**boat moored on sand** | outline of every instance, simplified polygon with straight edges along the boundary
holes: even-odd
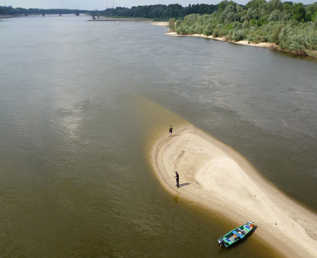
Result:
[[[250,221],[248,221],[248,222],[234,229],[226,234],[222,237],[218,239],[218,242],[221,248],[223,246],[228,247],[243,239],[249,234],[257,227],[256,224]]]

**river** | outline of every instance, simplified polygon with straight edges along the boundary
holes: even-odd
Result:
[[[0,194],[0,257],[7,257],[211,257],[281,257],[254,235],[243,243],[230,250],[218,250],[216,240],[236,225],[216,213],[165,192],[155,176],[149,158],[152,145],[172,123],[175,129],[184,124],[191,123],[238,151],[250,161],[261,175],[297,202],[317,213],[317,157],[317,61],[311,58],[299,57],[286,53],[200,38],[166,36],[168,29],[147,23],[125,22],[92,22],[88,16],[66,16],[33,16],[0,20],[0,27]]]

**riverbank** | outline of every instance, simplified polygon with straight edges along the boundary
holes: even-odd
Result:
[[[262,47],[269,48],[280,51],[287,52],[297,55],[302,56],[311,56],[309,57],[317,58],[317,51],[313,50],[301,51],[294,51],[283,49],[282,49],[277,45],[275,43],[269,42],[264,42],[254,43],[244,40],[236,42],[237,41],[230,40],[224,37],[220,37],[222,38],[212,36],[208,36],[201,34],[181,35],[179,35],[175,32],[168,32],[167,35],[174,36],[184,36],[199,37],[212,39],[220,41],[224,41],[240,45],[245,45],[257,47]]]
[[[127,22],[132,22],[130,21],[139,22],[151,23],[152,25],[161,26],[168,26],[169,22],[163,21],[153,21],[153,19],[145,18],[132,17],[128,18],[116,17],[107,17],[101,16],[103,17],[98,17],[97,19],[89,20],[92,21],[110,21]]]
[[[259,225],[254,234],[262,239],[287,257],[317,257],[317,215],[302,207],[286,196],[268,182],[238,153],[229,147],[194,127],[187,126],[174,133],[173,137],[164,136],[155,146],[153,152],[153,163],[156,174],[165,189],[181,198],[190,200],[216,211],[240,225],[250,220]],[[176,170],[180,175],[180,188],[175,188],[175,181],[173,177]]]
[[[90,20],[91,21],[109,21],[126,22],[141,22],[152,23],[153,21],[152,19],[144,18],[133,17],[129,18],[113,17],[98,17],[98,18]]]
[[[142,18],[119,18],[103,17],[99,17],[99,18],[91,20],[89,21],[109,21],[126,22],[136,22],[151,23],[153,25],[157,26],[161,26],[168,27],[169,22],[161,21],[153,21],[152,19]]]
[[[179,35],[175,32],[168,32],[167,35],[174,36],[184,36],[199,37],[212,39],[220,41],[224,41],[233,43],[243,45],[245,45],[259,47],[274,48],[274,49],[278,47],[276,44],[267,42],[253,43],[249,42],[245,40],[236,42],[237,41],[229,40],[224,37],[218,38],[220,37],[208,36],[201,34],[183,35]]]
[[[161,26],[163,26],[168,27],[169,23],[170,22],[159,21],[155,21],[157,22],[151,22],[152,25]]]
[[[3,19],[16,17],[18,16],[10,15],[0,15],[0,19]]]

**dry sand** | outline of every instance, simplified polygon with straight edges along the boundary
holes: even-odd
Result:
[[[317,258],[317,215],[297,204],[265,180],[239,153],[196,128],[192,126],[187,126],[174,133],[173,137],[166,136],[158,142],[153,151],[153,163],[156,173],[164,187],[170,192],[205,206],[220,213],[238,224],[242,224],[249,220],[259,225],[254,234],[275,248],[287,257],[294,257]],[[180,188],[175,188],[175,170],[180,173]]]
[[[14,15],[0,15],[0,19],[3,19],[15,17]]]
[[[169,22],[153,22],[150,24],[154,25],[159,26],[168,26],[169,24]]]
[[[174,36],[186,36],[199,37],[212,39],[220,41],[224,41],[229,42],[240,45],[245,45],[259,47],[272,48],[276,49],[279,47],[274,43],[267,42],[253,43],[249,42],[245,40],[239,41],[238,42],[231,40],[229,40],[223,37],[219,38],[221,37],[208,36],[201,34],[183,35],[179,35],[175,32],[168,32],[167,35]]]

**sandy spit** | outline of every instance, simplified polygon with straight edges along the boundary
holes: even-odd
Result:
[[[169,22],[153,22],[150,24],[154,25],[159,26],[168,26],[169,24]]]
[[[272,246],[287,257],[294,257],[313,258],[317,257],[317,215],[294,202],[262,177],[252,166],[249,162],[238,153],[229,147],[196,128],[192,126],[187,126],[174,133],[173,137],[165,136],[154,146],[152,159],[155,172],[165,189],[184,198],[195,202],[213,210],[240,224],[244,223],[249,220],[259,225],[254,234]],[[175,188],[175,170],[180,173],[180,188]]]
[[[16,17],[18,16],[10,15],[0,15],[0,19],[3,19]]]

